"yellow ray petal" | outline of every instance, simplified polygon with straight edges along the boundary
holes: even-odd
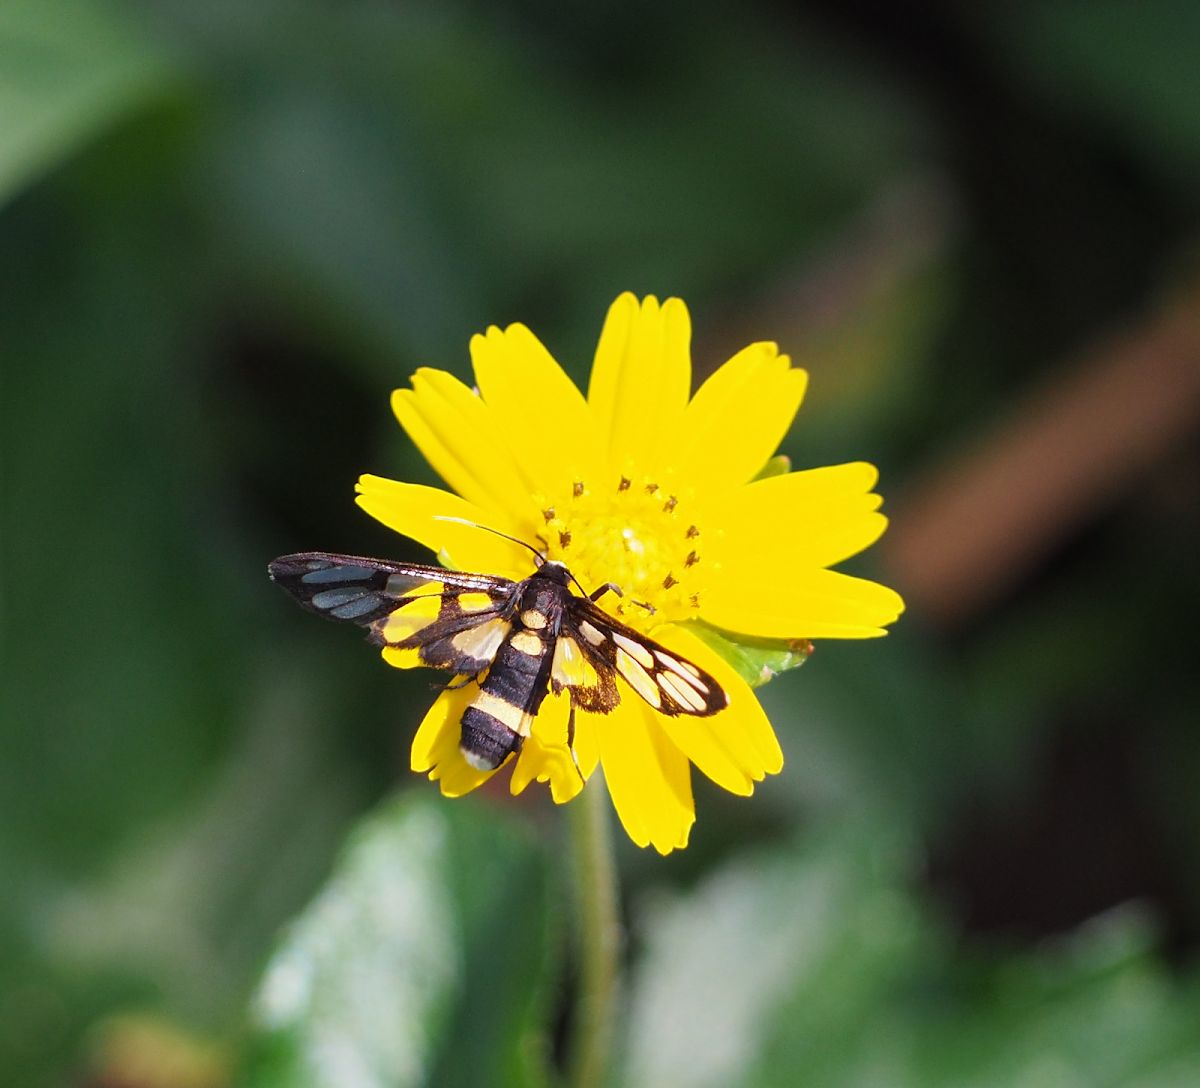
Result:
[[[390,403],[394,413],[405,431],[429,463],[448,485],[470,501],[499,514],[486,488],[477,481],[451,448],[445,445],[430,426],[421,409],[429,407],[416,400],[412,390],[394,390]]]
[[[878,479],[878,470],[867,462],[852,462],[842,464],[792,472],[747,484],[749,490],[763,489],[769,484],[779,487],[780,481],[787,480],[786,491],[780,494],[780,498],[789,502],[816,502],[841,496],[863,494],[871,491]],[[705,512],[727,509],[743,492],[739,490],[733,496],[725,495],[716,496],[710,505],[702,495],[697,501],[704,504]]]
[[[534,488],[522,473],[511,452],[507,434],[486,404],[460,381],[444,371],[422,368],[412,376],[412,390],[395,390],[391,403],[398,420],[430,463],[454,490],[476,505],[517,518],[529,518],[537,512],[530,496]]]
[[[448,751],[438,765],[429,775],[430,779],[438,781],[442,795],[449,798],[455,798],[463,796],[472,791],[493,775],[496,771],[481,771],[468,764],[455,744],[453,751]],[[512,759],[511,752],[502,765],[502,767]]]
[[[657,720],[659,716],[625,687],[620,705],[597,724],[601,762],[614,806],[630,838],[641,847],[651,844],[663,855],[686,845],[691,826],[695,819],[687,757],[667,739]]]
[[[701,597],[701,618],[716,626],[747,635],[770,638],[869,638],[887,634],[883,627],[895,620],[904,609],[903,601],[895,591],[874,582],[827,570],[792,571],[766,566],[747,568],[720,568],[710,573]]]
[[[553,800],[559,804],[569,801],[583,789],[583,782],[567,747],[567,730],[570,705],[570,695],[565,692],[558,696],[549,693],[532,725],[531,734],[525,740],[510,781],[510,791],[517,796],[532,781],[549,782]]]
[[[415,772],[427,772],[430,780],[440,780],[441,792],[447,797],[457,797],[469,792],[487,780],[496,771],[480,771],[470,766],[459,752],[460,722],[464,710],[479,689],[472,683],[460,689],[443,691],[424,718],[414,738],[410,756],[410,765]]]
[[[887,518],[876,512],[861,513],[822,511],[814,510],[812,528],[804,532],[766,536],[755,534],[750,528],[750,521],[736,523],[736,530],[717,540],[710,554],[713,560],[729,567],[751,562],[789,569],[820,568],[834,565],[862,551],[877,541],[887,527]]]
[[[771,725],[755,694],[732,667],[684,625],[665,625],[652,632],[652,637],[709,672],[723,687],[730,699],[727,709],[709,718],[662,718],[663,725],[670,737],[706,775],[731,792],[749,794],[754,789],[750,780],[761,781],[765,774],[779,773],[783,765],[783,755]],[[743,777],[746,787],[740,791],[727,784],[712,771],[732,764]]]
[[[661,727],[661,716],[647,707],[640,708],[647,723],[650,740],[654,748],[665,782],[678,809],[677,814],[664,809],[651,837],[651,843],[659,853],[664,855],[677,848],[681,849],[687,846],[691,828],[695,821],[695,808],[691,782],[691,762],[672,742]]]
[[[805,370],[791,368],[788,356],[779,356],[775,343],[759,343],[748,346],[723,365],[702,385],[684,413],[678,434],[666,453],[680,478],[711,494],[723,492],[751,480],[774,453],[790,427],[808,384]]]
[[[501,513],[486,511],[447,491],[422,485],[405,483],[371,475],[364,475],[358,481],[356,502],[372,516],[388,527],[423,544],[461,570],[494,574],[519,579],[529,576],[533,567],[531,553],[513,543],[484,530],[453,522],[434,520],[439,517],[455,517],[515,535],[521,528]]]
[[[720,534],[708,534],[704,556],[727,567],[747,563],[781,563],[790,568],[831,566],[865,549],[877,540],[887,526],[887,519],[875,509],[882,502],[879,496],[867,494],[834,500],[783,507],[743,503],[724,520],[715,523],[726,527]]]
[[[655,296],[646,296],[640,307],[634,295],[625,292],[611,306],[598,344],[587,398],[603,442],[607,442],[611,469],[628,475],[659,470],[665,438],[675,435],[690,393],[690,318],[683,301],[670,297],[660,307]]]
[[[475,376],[484,401],[513,433],[512,450],[525,476],[550,500],[571,495],[573,483],[595,481],[607,477],[605,452],[583,395],[532,332],[519,322],[502,331],[494,326],[470,340]]]
[[[789,569],[830,566],[872,545],[888,524],[877,510],[883,499],[869,490],[878,475],[872,465],[858,463],[825,469],[779,475],[737,489],[705,507],[705,519],[721,531],[708,534],[704,540],[704,559],[727,567],[776,564]]]

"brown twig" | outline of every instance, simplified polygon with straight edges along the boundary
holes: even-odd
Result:
[[[915,609],[942,627],[953,628],[971,619],[1010,589],[1084,523],[1094,517],[1174,451],[1200,424],[1200,289],[1173,300],[1134,328],[1100,341],[1074,365],[1035,391],[981,443],[926,471],[896,508],[880,554],[889,576]]]

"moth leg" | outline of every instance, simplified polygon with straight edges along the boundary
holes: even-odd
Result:
[[[617,583],[607,582],[589,595],[589,599],[593,602],[597,602],[606,592],[613,592],[619,597],[623,597],[623,592]]]
[[[586,779],[582,772],[574,746],[575,730],[575,718],[576,710],[572,699],[569,715],[567,731],[567,742],[573,764],[582,783],[586,786]]]
[[[431,690],[444,691],[451,691],[460,690],[468,685],[478,679],[478,677],[468,675],[460,677],[458,680],[448,684],[430,684]]]

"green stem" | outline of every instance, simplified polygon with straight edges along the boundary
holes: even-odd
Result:
[[[617,882],[610,823],[610,802],[602,774],[594,773],[582,795],[569,806],[577,903],[580,952],[580,985],[568,1082],[571,1088],[602,1088],[608,1073],[616,998],[620,936]]]

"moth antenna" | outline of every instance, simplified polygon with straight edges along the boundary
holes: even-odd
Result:
[[[546,561],[545,556],[530,544],[517,538],[490,527],[481,525],[462,518],[449,516],[440,516],[434,515],[432,520],[437,520],[458,523],[492,533],[527,549],[532,552],[540,568]]]

